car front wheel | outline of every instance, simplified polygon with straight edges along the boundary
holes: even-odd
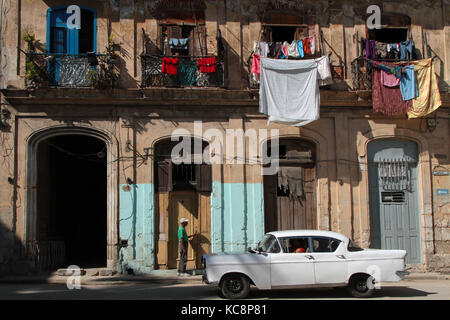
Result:
[[[248,280],[245,276],[241,275],[226,275],[221,282],[220,287],[220,291],[223,296],[228,299],[242,299],[246,297],[249,293],[250,289],[250,284]]]
[[[368,275],[361,275],[353,277],[350,281],[348,288],[347,288],[349,292],[353,297],[362,298],[366,298],[370,297],[373,293],[374,289],[373,282],[374,281],[373,277],[372,277]]]

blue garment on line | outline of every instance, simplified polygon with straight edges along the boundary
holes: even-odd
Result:
[[[171,38],[169,42],[169,44],[171,49],[186,50],[188,49],[188,44],[189,38],[178,39],[176,38]]]
[[[410,41],[407,41],[400,43],[400,58],[401,60],[405,60],[408,59],[407,52],[409,55],[409,59],[411,60],[413,57],[413,48],[414,44],[413,40],[408,40]]]
[[[304,52],[303,43],[300,39],[300,41],[297,41],[297,44],[300,58],[304,58]]]
[[[419,95],[418,87],[416,81],[415,73],[414,69],[414,65],[412,65],[404,67],[404,71],[400,80],[400,87],[402,95],[403,100],[406,101],[411,100],[415,98]]]

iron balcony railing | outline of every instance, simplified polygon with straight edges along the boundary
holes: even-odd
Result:
[[[70,87],[87,87],[94,86],[98,83],[100,74],[103,68],[99,68],[100,63],[107,61],[111,57],[106,54],[87,53],[85,54],[70,54],[42,53],[26,52],[26,74],[25,78],[27,87],[43,87],[47,86]]]
[[[373,66],[368,62],[365,56],[362,56],[352,61],[351,66],[352,80],[352,84],[353,90],[358,91],[372,90],[372,70]],[[374,61],[382,63],[384,62],[388,63],[399,62],[406,63],[409,61],[415,61],[412,60],[388,59],[373,59]]]
[[[216,72],[202,73],[197,66],[198,60],[207,56],[167,56],[143,54],[141,57],[141,85],[143,88],[160,87],[172,87],[176,88],[191,87],[224,87],[224,62],[217,57],[216,58]],[[170,75],[162,72],[162,63],[164,57],[175,58],[179,59],[178,70],[177,75]]]

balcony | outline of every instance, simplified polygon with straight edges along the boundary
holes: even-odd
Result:
[[[220,60],[216,57],[216,71],[209,73],[202,73],[197,67],[198,60],[206,57],[200,56],[167,56],[143,54],[141,57],[141,74],[142,78],[141,86],[144,88],[161,87],[176,88],[197,87],[202,88],[211,87],[220,88],[224,87],[224,62]],[[163,57],[175,58],[179,59],[179,66],[188,66],[185,68],[178,67],[178,75],[169,75],[162,72],[162,65]]]
[[[81,87],[114,88],[118,79],[117,70],[114,64],[114,57],[110,54],[100,54],[92,53],[72,55],[47,53],[25,52],[26,58],[26,68],[25,83],[27,88],[50,87],[67,87],[74,88]]]

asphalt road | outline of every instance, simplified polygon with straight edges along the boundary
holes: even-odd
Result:
[[[189,281],[185,284],[183,280],[173,280],[130,282],[118,284],[99,284],[82,286],[79,290],[69,290],[65,284],[10,284],[4,283],[0,285],[0,300],[15,299],[43,299],[47,300],[58,299],[68,300],[85,299],[130,299],[167,300],[171,299],[184,300],[214,300],[219,299],[217,288],[207,286],[197,281]],[[397,299],[408,300],[450,300],[450,280],[405,280],[395,283],[382,283],[381,288],[375,292],[371,300],[393,300]],[[292,299],[311,300],[321,299],[344,300],[352,299],[344,289],[319,289],[283,290],[261,291],[253,288],[248,299],[253,300],[279,299],[284,300]]]

